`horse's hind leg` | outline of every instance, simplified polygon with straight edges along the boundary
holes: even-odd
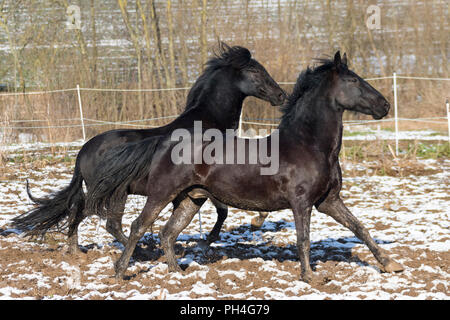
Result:
[[[123,232],[122,223],[122,219],[124,212],[127,196],[125,195],[117,204],[114,209],[111,209],[108,213],[107,219],[106,226],[107,231],[115,237],[118,241],[124,245],[126,245],[128,239]]]
[[[367,230],[357,218],[352,214],[339,197],[333,198],[330,197],[317,206],[318,211],[322,212],[332,217],[338,222],[352,231],[359,239],[365,243],[374,255],[377,260],[382,264],[386,272],[398,272],[403,271],[403,267],[392,259],[388,255],[382,248],[380,248],[372,238]]]
[[[147,201],[142,212],[133,222],[131,226],[130,234],[126,243],[125,249],[119,259],[115,264],[116,279],[122,279],[125,271],[127,268],[130,259],[136,246],[138,241],[143,237],[146,231],[154,222],[163,208],[164,208],[167,203],[164,203],[160,201],[158,202],[153,199],[147,198]]]
[[[269,214],[269,212],[259,212],[259,213],[258,217],[253,218],[251,221],[251,227],[255,229],[260,229],[263,224],[265,220]]]
[[[208,245],[218,240],[219,238],[220,231],[223,225],[223,224],[227,217],[228,213],[228,206],[213,198],[210,198],[210,199],[216,208],[217,214],[218,215],[217,220],[212,230],[207,237],[207,243]]]
[[[167,261],[169,272],[181,271],[175,256],[174,247],[175,242],[180,232],[189,224],[204,202],[204,199],[193,199],[186,197],[174,207],[174,211],[166,224],[160,233],[160,239]]]
[[[75,254],[80,253],[82,252],[79,247],[78,240],[78,228],[84,217],[82,216],[77,216],[73,222],[69,225],[68,240],[67,239],[68,249],[68,253],[71,254]]]
[[[71,254],[75,254],[80,253],[82,252],[79,247],[78,240],[78,229],[79,225],[85,217],[84,213],[84,201],[81,201],[76,208],[77,211],[73,220],[69,223],[68,240],[67,238],[68,249],[68,253]]]

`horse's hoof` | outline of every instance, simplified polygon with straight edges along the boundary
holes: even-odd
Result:
[[[206,240],[207,241],[201,240],[205,242],[206,242],[208,246],[213,243],[219,240],[221,238],[217,235],[209,235]]]
[[[181,272],[183,271],[179,265],[178,264],[172,265],[174,264],[168,264],[168,272],[171,273],[177,272]]]
[[[313,274],[311,273],[303,273],[300,280],[308,284],[310,284],[312,282],[313,278]]]
[[[74,245],[70,245],[67,250],[66,253],[70,255],[74,255],[77,256],[85,253],[83,251],[78,245],[72,246]]]
[[[115,275],[115,279],[118,283],[119,282],[123,281],[124,277],[124,274],[122,273],[117,273],[117,271]]]
[[[121,267],[121,264],[119,259],[114,265],[115,276],[116,280],[123,280],[124,278],[124,274],[126,270],[126,268]]]
[[[265,221],[260,221],[262,220],[258,217],[251,219],[251,226],[252,230],[259,229],[261,228],[264,222]]]
[[[394,261],[389,261],[384,267],[384,271],[388,273],[402,272],[404,270],[403,266],[398,263]]]
[[[204,252],[210,248],[210,243],[207,239],[206,241],[204,240],[200,240],[199,242],[198,240],[198,244],[197,242],[199,248],[203,251],[204,251]]]
[[[253,230],[260,229],[264,223],[265,220],[269,214],[268,212],[260,212],[259,215],[251,220],[251,227]]]

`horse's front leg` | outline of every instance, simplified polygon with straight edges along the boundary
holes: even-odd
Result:
[[[294,219],[296,228],[297,238],[297,244],[301,266],[301,279],[308,283],[312,280],[313,274],[310,264],[310,222],[312,206],[307,206],[303,204],[296,204],[293,209]]]
[[[175,205],[174,206],[174,211],[166,224],[160,232],[160,238],[168,266],[169,272],[181,271],[176,259],[174,248],[175,241],[182,230],[187,227],[206,199],[192,199],[187,197]]]
[[[365,243],[374,255],[377,260],[382,264],[385,271],[388,272],[398,272],[403,271],[403,267],[392,259],[382,248],[380,248],[372,238],[367,230],[362,224],[348,209],[338,195],[333,196],[328,196],[323,202],[316,206],[319,212],[325,213],[335,219],[339,223],[351,230],[359,239]]]

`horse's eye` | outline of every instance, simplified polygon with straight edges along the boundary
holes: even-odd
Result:
[[[357,79],[355,78],[350,78],[348,79],[347,80],[347,81],[352,82],[357,82]]]
[[[260,72],[256,69],[247,69],[249,72],[253,73],[257,73]]]

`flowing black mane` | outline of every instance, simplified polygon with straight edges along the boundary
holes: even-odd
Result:
[[[316,59],[320,64],[312,68],[311,69],[308,65],[307,69],[301,72],[297,80],[292,93],[288,96],[287,101],[281,108],[283,114],[281,120],[280,127],[288,123],[295,118],[298,114],[297,109],[301,106],[298,106],[298,101],[304,97],[306,93],[318,87],[324,78],[326,73],[334,67],[334,63],[333,60],[327,59]]]
[[[251,59],[251,54],[249,50],[243,47],[237,46],[231,47],[221,41],[218,49],[213,56],[206,62],[204,71],[194,84],[189,93],[187,98],[187,102],[185,110],[188,110],[196,106],[201,97],[201,93],[204,89],[206,84],[210,83],[210,78],[217,69],[224,67],[232,67],[236,69],[241,69],[248,65]]]
[[[241,69],[248,65],[251,59],[251,55],[250,51],[246,48],[239,46],[235,46],[231,47],[226,44],[222,42],[219,45],[218,51],[215,52],[213,57],[209,59],[209,60],[206,64],[208,68],[212,68],[214,69],[227,66],[231,66],[237,69]]]

